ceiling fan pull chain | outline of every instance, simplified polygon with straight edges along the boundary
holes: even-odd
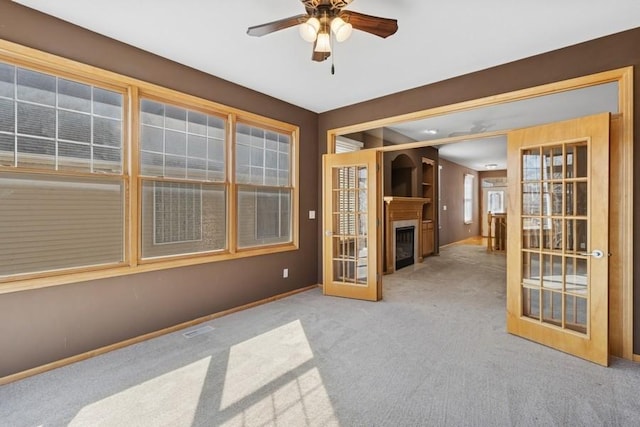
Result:
[[[335,64],[334,66],[335,52],[336,54],[334,47],[335,46],[333,42],[334,37],[333,32],[330,32],[330,41],[332,53],[331,60],[332,61],[331,68],[331,75],[335,75]]]

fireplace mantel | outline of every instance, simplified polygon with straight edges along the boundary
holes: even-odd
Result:
[[[392,197],[383,197],[386,207],[387,215],[392,221],[397,220],[415,219],[422,220],[422,208],[424,204],[430,202],[430,199],[426,198],[412,197]]]
[[[384,197],[385,207],[385,262],[386,268],[385,270],[387,274],[395,272],[395,264],[394,231],[394,222],[413,220],[417,221],[415,246],[418,248],[422,238],[422,231],[419,225],[422,221],[422,217],[423,205],[431,201],[429,198],[411,197]],[[417,262],[422,262],[422,250],[417,250],[418,255]]]

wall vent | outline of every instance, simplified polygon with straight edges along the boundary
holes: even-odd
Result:
[[[198,328],[187,331],[182,334],[187,339],[210,332],[210,331],[214,330],[214,328],[210,326],[203,326]]]

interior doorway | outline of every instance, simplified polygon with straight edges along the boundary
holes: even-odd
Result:
[[[609,334],[612,338],[611,353],[629,359],[633,358],[632,346],[633,342],[632,267],[632,247],[630,234],[624,231],[632,229],[632,202],[630,198],[632,183],[632,158],[631,154],[633,146],[632,111],[633,96],[631,90],[632,68],[626,68],[514,92],[427,111],[391,118],[387,120],[360,124],[330,131],[328,135],[328,152],[334,152],[335,136],[364,132],[373,125],[378,128],[383,125],[395,132],[401,125],[415,126],[423,130],[426,123],[444,115],[448,119],[464,117],[475,114],[479,110],[495,112],[506,105],[512,112],[518,110],[520,102],[529,101],[540,106],[549,97],[584,90],[597,90],[613,85],[615,89],[615,109],[610,109],[618,114],[619,129],[615,130],[620,135],[619,143],[612,147],[612,164],[617,164],[616,175],[611,177],[613,192],[619,195],[627,195],[619,199],[610,222],[611,249],[614,254],[611,260],[615,289],[613,293],[617,299],[618,313],[610,312],[617,317]],[[448,144],[473,139],[498,137],[506,134],[511,129],[491,130],[491,123],[481,123],[482,126],[475,124],[468,129],[452,132],[445,137],[428,138],[399,145],[371,147],[380,152]],[[482,133],[474,133],[474,129],[482,129]],[[562,108],[572,114],[571,109]],[[374,262],[383,262],[380,258]],[[430,132],[434,129],[426,129]]]

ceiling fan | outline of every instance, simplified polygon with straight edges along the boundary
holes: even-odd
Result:
[[[398,29],[397,20],[373,16],[343,9],[354,0],[301,0],[305,8],[306,13],[255,26],[249,27],[246,33],[251,36],[262,36],[294,26],[299,25],[300,34],[303,39],[314,44],[312,59],[319,62],[327,59],[331,54],[331,33],[333,33],[336,41],[341,42],[345,40],[351,35],[352,28],[385,38],[395,33]]]
[[[473,122],[472,121],[472,125],[468,130],[451,132],[447,135],[450,137],[454,137],[479,134],[487,132],[490,128],[494,126],[494,123],[489,122],[484,120],[478,120]]]

